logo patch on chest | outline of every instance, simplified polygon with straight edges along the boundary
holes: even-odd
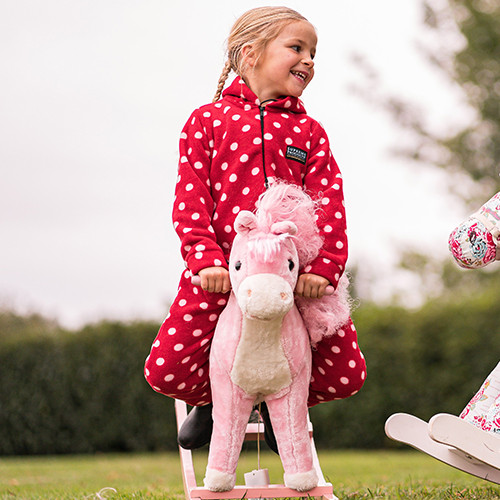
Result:
[[[296,147],[291,146],[287,146],[286,153],[286,158],[289,159],[296,161],[304,165],[306,164],[307,156],[307,152],[303,150]]]

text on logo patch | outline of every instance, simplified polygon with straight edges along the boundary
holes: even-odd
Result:
[[[305,165],[306,164],[307,156],[307,152],[296,147],[291,146],[287,146],[286,153],[286,158],[289,159],[300,162],[300,163]]]

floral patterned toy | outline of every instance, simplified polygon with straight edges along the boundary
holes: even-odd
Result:
[[[442,461],[459,469],[490,481],[500,484],[500,362],[493,370],[459,416],[444,414],[437,414],[427,423],[412,415],[401,413],[394,414],[387,420],[385,428],[387,435],[392,439],[406,443]],[[481,268],[500,258],[499,244],[500,226],[500,193],[497,193],[477,211],[453,230],[449,238],[449,248],[454,258],[460,266],[469,269]]]
[[[500,258],[500,253],[497,248],[500,231],[500,192],[496,194],[476,212],[458,226],[451,234],[449,238],[449,247],[452,254],[458,264],[462,267],[470,269],[483,267]]]

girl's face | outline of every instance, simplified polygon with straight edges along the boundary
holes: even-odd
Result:
[[[292,96],[299,97],[314,76],[314,58],[316,51],[317,38],[315,30],[308,21],[294,21],[283,28],[278,37],[269,43],[259,57],[253,51],[250,45],[244,54],[248,65],[248,69],[243,76],[249,86],[258,97],[261,102],[270,99],[276,99],[282,96]]]

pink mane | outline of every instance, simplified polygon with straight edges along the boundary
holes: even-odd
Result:
[[[316,222],[317,218],[318,204],[299,187],[281,182],[274,184],[258,198],[256,214],[259,234],[254,246],[259,255],[267,251],[268,258],[279,250],[280,241],[270,238],[273,223],[283,221],[291,221],[296,225],[298,230],[296,236],[289,236],[293,239],[297,249],[300,267],[304,267],[315,259],[323,244]],[[348,290],[349,281],[345,274],[340,279],[335,294],[316,299],[296,297],[296,302],[310,336],[311,343],[314,347],[322,338],[336,334],[339,330],[349,319],[352,303]],[[266,237],[266,233],[270,241],[262,242]]]
[[[251,255],[260,258],[265,262],[269,262],[275,259],[280,251],[282,242],[291,237],[289,234],[281,234],[277,235],[270,233],[264,233],[260,232],[256,235],[249,238],[247,244]]]
[[[276,182],[269,189],[260,196],[256,204],[257,208],[256,215],[258,228],[268,234],[273,223],[283,221],[292,221],[299,229],[293,239],[298,253],[300,266],[304,267],[316,258],[323,244],[316,222],[317,203],[298,186],[280,182]]]

